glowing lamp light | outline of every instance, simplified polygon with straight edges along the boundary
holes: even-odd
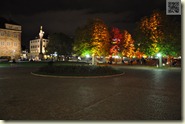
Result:
[[[57,52],[54,52],[54,56],[56,57],[57,56]]]
[[[159,57],[161,57],[161,54],[159,53],[156,55]]]
[[[81,57],[78,56],[78,60],[81,60]]]
[[[145,55],[143,55],[143,58],[147,58],[147,56]]]
[[[89,58],[91,56],[88,54],[86,54],[86,58]]]
[[[161,53],[159,53],[157,54],[159,61],[159,67],[162,67],[162,57]]]

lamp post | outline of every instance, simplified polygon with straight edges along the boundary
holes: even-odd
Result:
[[[39,34],[40,42],[40,48],[39,59],[42,60],[43,59],[42,46],[42,40],[44,33],[42,30],[42,26],[41,25]]]
[[[159,67],[162,67],[162,57],[161,53],[158,53],[157,55],[159,59]]]
[[[96,61],[95,54],[92,54],[92,65],[96,65],[97,64]]]
[[[89,54],[84,55],[86,56],[87,63],[88,63],[90,56]]]
[[[12,55],[12,62],[15,62],[15,50],[13,50]]]

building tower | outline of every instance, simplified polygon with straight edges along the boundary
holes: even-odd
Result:
[[[43,45],[43,41],[42,38],[43,40],[44,31],[42,31],[42,27],[41,25],[39,34],[40,42],[40,48],[39,59],[42,60],[43,59],[43,55],[42,48],[43,50],[42,46],[43,47],[42,43]]]
[[[30,41],[30,51],[29,58],[35,61],[41,60],[44,59],[48,58],[46,56],[46,49],[45,49],[49,41],[47,36],[45,34],[44,36],[44,31],[42,29],[42,25],[40,28],[39,37],[38,35],[35,39],[31,40]]]

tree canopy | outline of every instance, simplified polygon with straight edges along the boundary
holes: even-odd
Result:
[[[160,11],[153,11],[153,13],[148,17],[143,17],[139,23],[138,22],[138,26],[136,30],[137,34],[135,38],[136,42],[136,44],[135,44],[140,50],[140,51],[149,56],[151,56],[155,55],[160,52],[162,54],[168,56],[166,55],[175,56],[180,55],[181,37],[181,31],[180,26],[181,28],[179,21],[174,18],[175,17],[165,15],[165,13]]]
[[[123,36],[121,43],[121,48],[120,46],[122,53],[122,55],[130,58],[134,56],[135,54],[135,50],[134,41],[130,33],[126,30],[123,31],[123,35],[122,38]]]
[[[71,38],[65,34],[63,33],[56,33],[49,35],[49,42],[46,48],[46,50],[48,54],[52,54],[56,52],[57,52],[58,55],[70,55],[72,51],[72,45],[73,41],[72,38]]]
[[[85,56],[85,54],[93,54],[99,56],[109,55],[110,42],[110,38],[108,29],[105,23],[100,19],[91,19],[93,20],[89,20],[89,22],[83,27],[77,29],[76,31],[74,43],[74,47],[73,48],[75,52],[79,55]]]

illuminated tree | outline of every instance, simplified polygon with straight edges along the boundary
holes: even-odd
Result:
[[[134,45],[134,41],[131,35],[132,34],[127,33],[129,32],[125,30],[124,29],[122,37],[122,41],[120,42],[121,44],[120,50],[122,51],[122,55],[130,58],[134,56],[135,54],[135,50],[134,52],[135,48]]]
[[[163,38],[157,45],[157,46],[160,50],[160,52],[169,57],[170,56],[180,56],[181,54],[181,19],[179,15],[179,17],[177,16],[166,16],[166,15],[162,13],[161,16],[162,16],[161,27],[162,30],[164,35],[163,34]]]
[[[74,48],[73,46],[74,51],[78,53],[78,54],[83,56],[84,55],[87,53],[91,55],[93,54],[97,56],[105,56],[109,54],[110,44],[110,39],[109,32],[107,27],[103,21],[99,19],[92,19],[94,20],[90,20],[84,27],[80,28],[78,28],[76,32],[75,39]]]
[[[142,51],[143,52],[148,55],[154,55],[160,51],[160,50],[157,46],[158,42],[162,41],[164,37],[163,34],[163,32],[161,30],[161,19],[162,19],[160,14],[156,11],[155,10],[149,18],[147,17],[142,18],[140,23],[139,26],[140,31],[141,29],[141,34],[139,35],[140,39],[138,39],[139,41],[140,48]]]
[[[91,36],[90,29],[87,25],[81,28],[78,28],[75,33],[75,35],[73,47],[74,52],[78,55],[86,56],[88,54],[92,54],[91,52],[92,46],[90,42]]]
[[[95,19],[92,23],[92,32],[91,43],[93,47],[92,48],[92,53],[98,56],[104,56],[109,55],[110,43],[110,37],[109,32],[107,27],[103,21],[99,19]]]
[[[113,27],[111,31],[111,42],[110,55],[118,55],[120,51],[120,44],[122,40],[122,35],[119,29],[114,27]]]
[[[136,41],[135,46],[140,49],[140,51],[149,56],[151,56],[155,55],[159,52],[160,52],[164,55],[176,56],[180,54],[180,48],[181,36],[180,24],[178,20],[176,20],[176,17],[170,17],[166,15],[165,14],[165,13],[158,11],[153,11],[153,12],[150,17],[145,17],[141,19],[136,30],[137,34],[135,39],[136,39],[137,43]]]

